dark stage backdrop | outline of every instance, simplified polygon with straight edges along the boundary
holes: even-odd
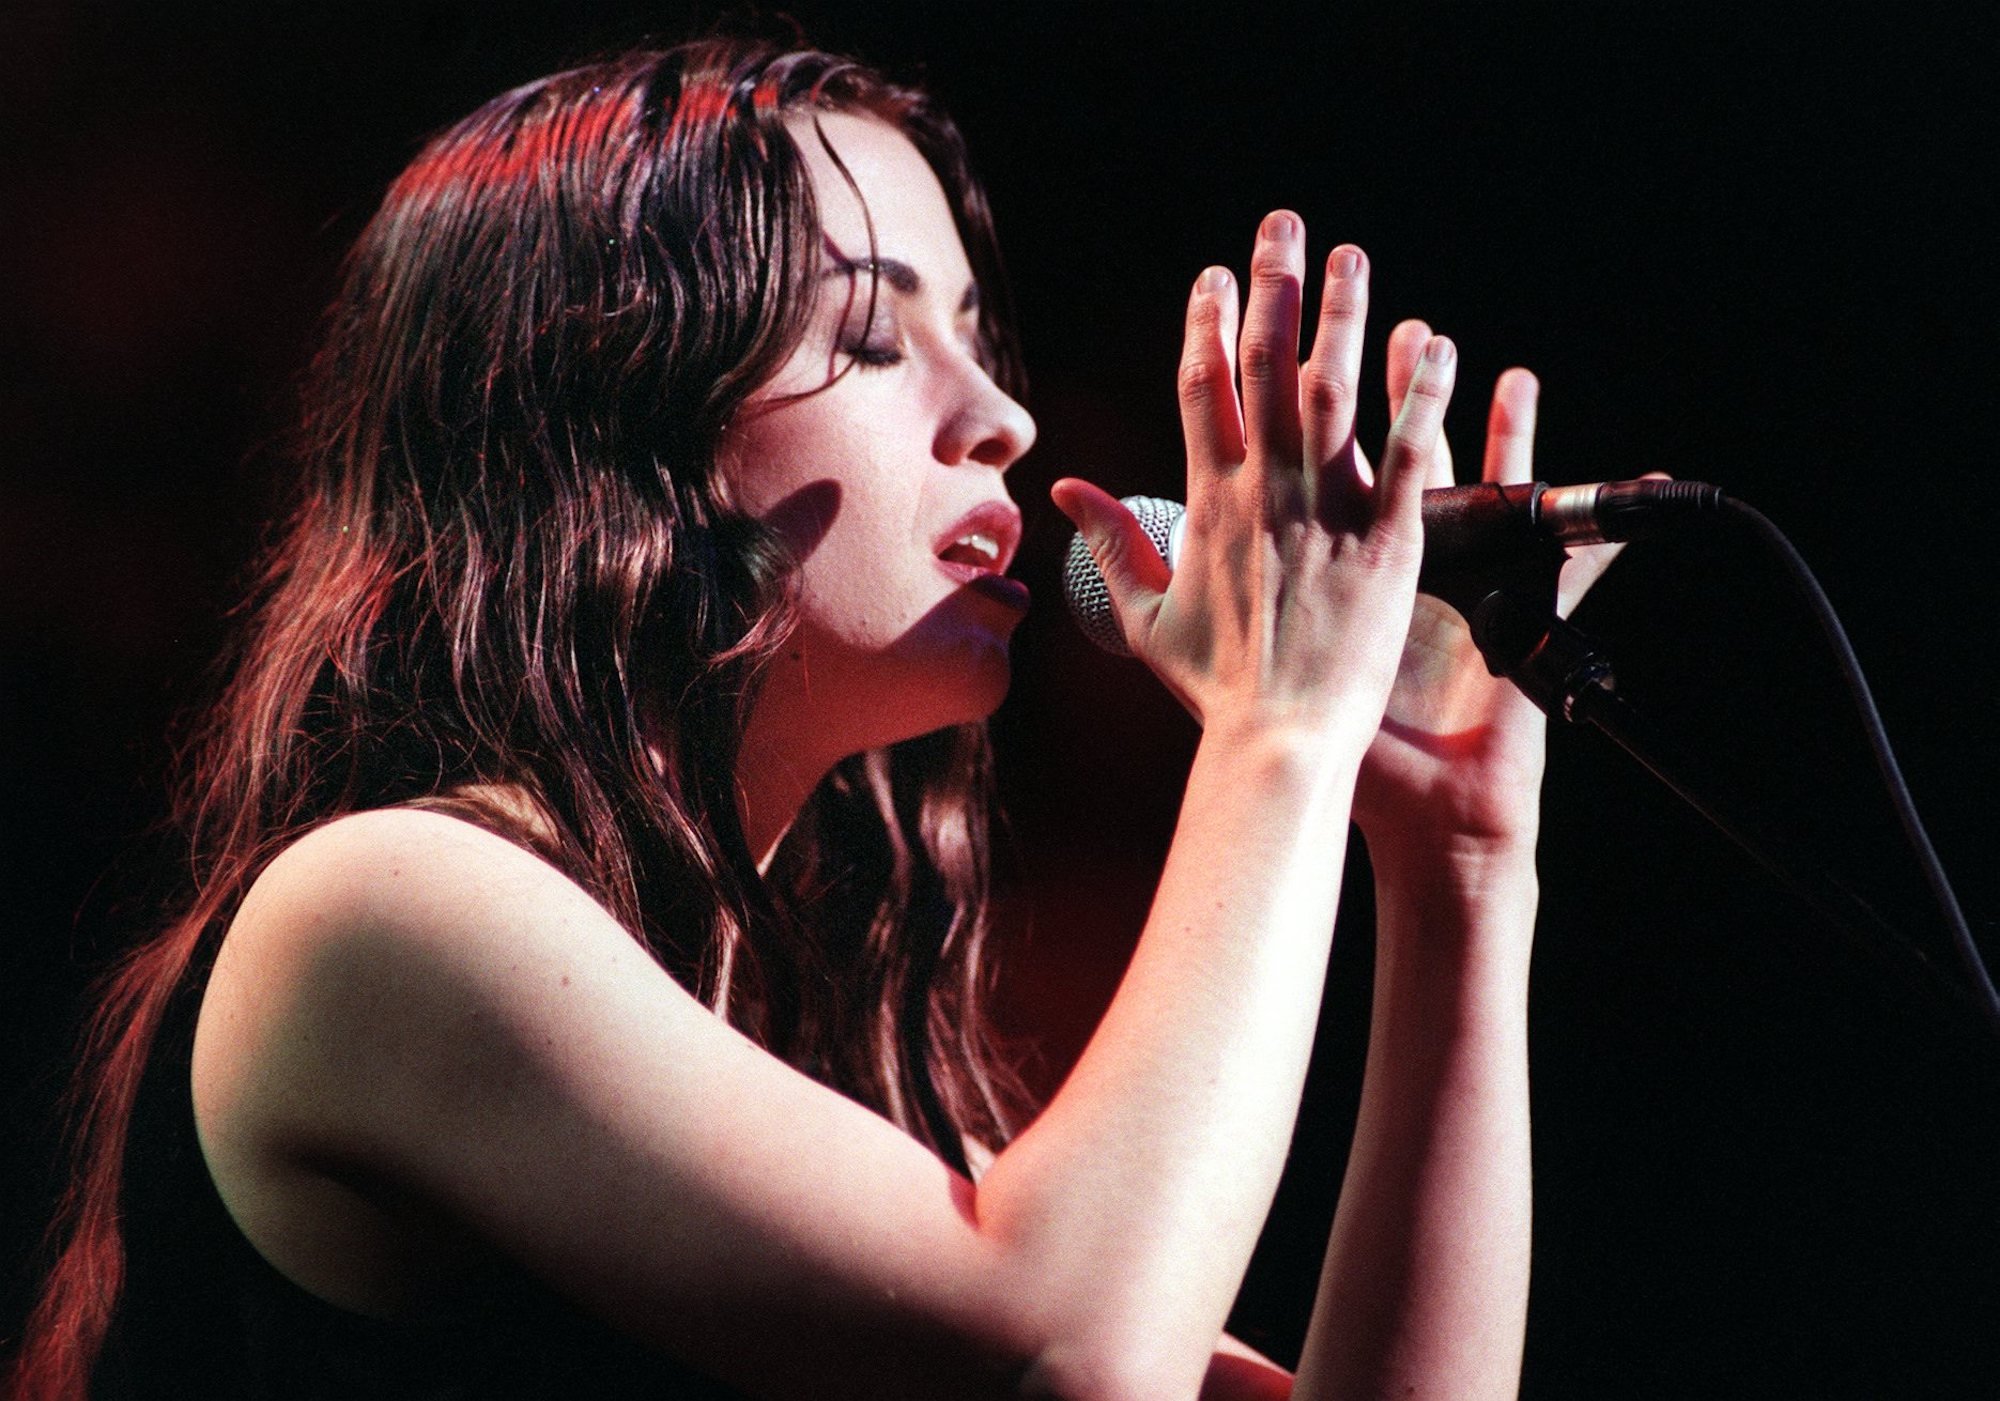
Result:
[[[1013,826],[1010,1018],[1049,1046],[1034,1073],[1059,1077],[1130,949],[1168,832],[1193,729],[1135,667],[1091,654],[1061,618],[1055,569],[1066,532],[1044,493],[1062,472],[1172,495],[1181,472],[1171,380],[1185,286],[1206,261],[1244,262],[1256,218],[1281,203],[1302,212],[1316,250],[1353,238],[1376,262],[1374,354],[1395,318],[1422,314],[1462,346],[1459,460],[1477,461],[1483,397],[1501,368],[1526,363],[1543,377],[1542,475],[1561,482],[1661,471],[1719,482],[1788,527],[1842,609],[1976,930],[1999,956],[1989,802],[1995,782],[1994,363],[1993,25],[1868,4],[1775,23],[1660,6],[1221,5],[1206,11],[897,2],[793,7],[816,38],[929,80],[963,122],[991,188],[1021,307],[1042,440],[1012,474],[1032,530],[1022,567],[1039,600],[1018,641],[1016,692],[996,723]],[[10,5],[0,23],[0,196],[9,266],[0,282],[0,1103],[5,1143],[0,1332],[19,1316],[33,1235],[55,1181],[47,1122],[83,977],[142,917],[143,875],[119,869],[157,813],[171,718],[195,697],[274,490],[268,443],[339,252],[420,137],[502,88],[649,32],[676,38],[702,17],[671,3],[146,4]],[[1529,1397],[2000,1396],[2000,1132],[1994,1050],[1953,1034],[1943,1012],[1905,996],[1622,757],[1586,734],[1553,737],[1533,1011],[1537,1184],[1535,1287],[1525,1388]],[[1741,544],[1698,536],[1633,548],[1585,611],[1632,697],[1733,774],[1919,938],[1942,949],[1810,625],[1772,568]],[[1280,1356],[1295,1348],[1354,1112],[1370,955],[1364,879],[1354,879],[1294,1165],[1235,1323]]]

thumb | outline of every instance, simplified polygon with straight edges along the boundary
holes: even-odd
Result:
[[[1121,633],[1129,640],[1146,632],[1171,579],[1171,570],[1131,510],[1097,486],[1075,478],[1062,478],[1051,486],[1051,499],[1078,529],[1104,580]]]

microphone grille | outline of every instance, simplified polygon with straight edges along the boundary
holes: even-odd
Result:
[[[1104,650],[1123,656],[1132,655],[1120,632],[1107,585],[1080,532],[1070,542],[1063,570],[1064,593],[1072,616],[1086,637]],[[1176,552],[1175,529],[1185,515],[1185,508],[1178,502],[1156,497],[1138,495],[1121,498],[1171,568]]]

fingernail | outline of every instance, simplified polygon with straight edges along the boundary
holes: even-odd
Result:
[[[1280,211],[1267,216],[1264,227],[1264,235],[1272,241],[1289,243],[1297,239],[1300,231],[1299,222],[1294,216],[1287,212]]]
[[[1333,275],[1341,279],[1351,279],[1357,275],[1361,265],[1360,253],[1356,250],[1351,248],[1343,248],[1336,251],[1333,261]]]
[[[1451,364],[1455,357],[1455,348],[1449,339],[1441,336],[1434,336],[1427,344],[1424,351],[1424,359],[1433,365],[1442,368]]]
[[[1200,291],[1213,293],[1223,291],[1230,283],[1230,274],[1227,269],[1219,266],[1207,268],[1200,276],[1197,284]]]

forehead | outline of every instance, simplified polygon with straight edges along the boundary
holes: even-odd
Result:
[[[912,263],[924,279],[955,299],[970,279],[970,270],[944,190],[927,161],[905,135],[877,118],[849,113],[800,114],[787,122],[812,180],[824,231],[843,256],[857,261],[868,256],[871,221],[878,254]],[[837,165],[827,146],[840,157]]]

